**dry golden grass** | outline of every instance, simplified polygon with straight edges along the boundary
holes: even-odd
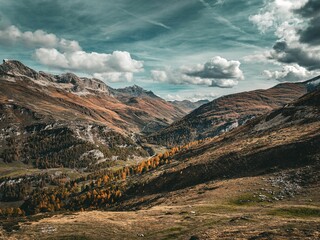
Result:
[[[197,236],[201,239],[257,239],[290,239],[294,238],[307,239],[315,239],[319,237],[320,216],[317,215],[320,210],[319,193],[313,189],[319,188],[319,184],[309,186],[292,198],[272,202],[254,202],[248,205],[234,204],[233,200],[261,192],[261,188],[271,188],[270,183],[266,180],[274,175],[242,178],[212,182],[164,194],[150,205],[145,205],[142,209],[135,211],[112,212],[104,211],[90,211],[74,213],[56,214],[36,221],[31,219],[20,224],[20,228],[17,232],[9,233],[2,231],[2,239],[142,239],[188,239],[192,236]],[[303,215],[295,213],[294,209],[303,209]],[[286,214],[285,210],[292,214]]]

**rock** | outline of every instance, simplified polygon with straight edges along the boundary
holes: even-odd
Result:
[[[194,235],[192,236],[191,236],[189,240],[200,240],[200,238],[198,236]]]
[[[259,196],[259,200],[264,201],[268,200],[267,199],[267,196],[262,194],[259,194],[258,198]]]

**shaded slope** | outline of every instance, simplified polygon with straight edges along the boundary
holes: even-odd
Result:
[[[209,103],[202,106],[190,113],[180,120],[173,123],[173,124],[157,133],[150,135],[149,140],[155,143],[172,146],[190,142],[191,141],[215,136],[232,129],[240,125],[243,125],[246,121],[280,107],[300,97],[306,93],[310,87],[310,83],[283,83],[266,90],[257,90],[229,95],[218,98]]]
[[[318,170],[320,166],[320,91],[318,90],[302,97],[296,101],[270,113],[259,117],[236,129],[218,137],[213,138],[173,157],[172,168],[168,168],[163,172],[157,172],[147,178],[146,182],[142,182],[131,189],[131,194],[137,194],[142,193],[144,195],[183,188],[208,181],[234,177],[253,176],[265,173],[277,171],[283,169],[299,167],[309,165]]]

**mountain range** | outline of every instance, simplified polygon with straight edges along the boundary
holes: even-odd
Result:
[[[201,106],[179,120],[167,127],[159,131],[148,136],[148,141],[155,143],[170,146],[174,146],[192,141],[216,136],[242,125],[248,121],[256,117],[264,114],[270,111],[281,107],[300,97],[310,91],[314,90],[319,84],[319,77],[304,82],[292,83],[281,83],[269,89],[244,92],[223,96]]]
[[[146,156],[147,152],[141,144],[140,135],[156,131],[166,126],[185,115],[191,108],[197,105],[181,108],[176,104],[168,102],[157,96],[152,91],[147,91],[136,85],[120,89],[113,89],[100,80],[80,77],[70,73],[54,75],[36,71],[15,60],[9,60],[0,65],[0,80],[1,84],[0,93],[0,144],[1,148],[0,157],[7,162],[13,159],[19,159],[23,156],[22,161],[28,163],[40,162],[37,166],[45,167],[52,166],[83,166],[88,165],[82,163],[74,164],[67,160],[70,156],[78,159],[89,151],[98,152],[98,157],[93,162],[103,159],[110,159],[115,151],[123,153],[120,158],[125,160],[130,156]],[[44,150],[32,150],[33,144]],[[129,146],[128,151],[121,146]],[[60,146],[62,141],[65,147]],[[10,142],[15,142],[14,146]]]
[[[99,80],[79,77],[71,73],[56,75],[35,71],[17,61],[6,61],[0,67],[0,239],[99,239],[106,236],[116,239],[232,239],[319,239],[320,127],[320,76],[306,81],[294,83],[282,83],[270,89],[238,93],[218,98],[210,102],[202,101],[194,103],[183,101],[168,102],[136,85],[115,90]]]

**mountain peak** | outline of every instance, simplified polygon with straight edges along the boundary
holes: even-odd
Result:
[[[71,84],[71,90],[75,92],[79,92],[87,89],[96,90],[109,93],[109,89],[107,85],[103,82],[97,79],[92,79],[83,77],[79,77],[75,74],[70,72],[57,75],[53,75],[48,73],[42,72],[38,72],[26,66],[19,61],[15,60],[3,60],[3,64],[0,65],[0,75],[6,76],[10,78],[14,78],[22,76],[27,77],[32,79],[30,80],[41,80],[49,83],[49,84],[53,83],[62,84]]]
[[[77,84],[81,81],[80,78],[76,75],[72,73],[63,73],[65,74],[57,75],[54,77],[57,79],[58,83],[72,83],[73,85]]]
[[[14,60],[3,60],[3,64],[0,65],[0,70],[1,74],[11,75],[16,76],[26,76],[37,80],[38,79],[41,77],[39,73],[32,69],[26,66],[22,63],[20,61]]]
[[[123,88],[117,89],[117,91],[122,93],[127,94],[134,97],[139,97],[144,95],[148,95],[146,96],[157,98],[157,97],[152,91],[146,90],[139,86],[135,84],[132,86],[131,86]]]

